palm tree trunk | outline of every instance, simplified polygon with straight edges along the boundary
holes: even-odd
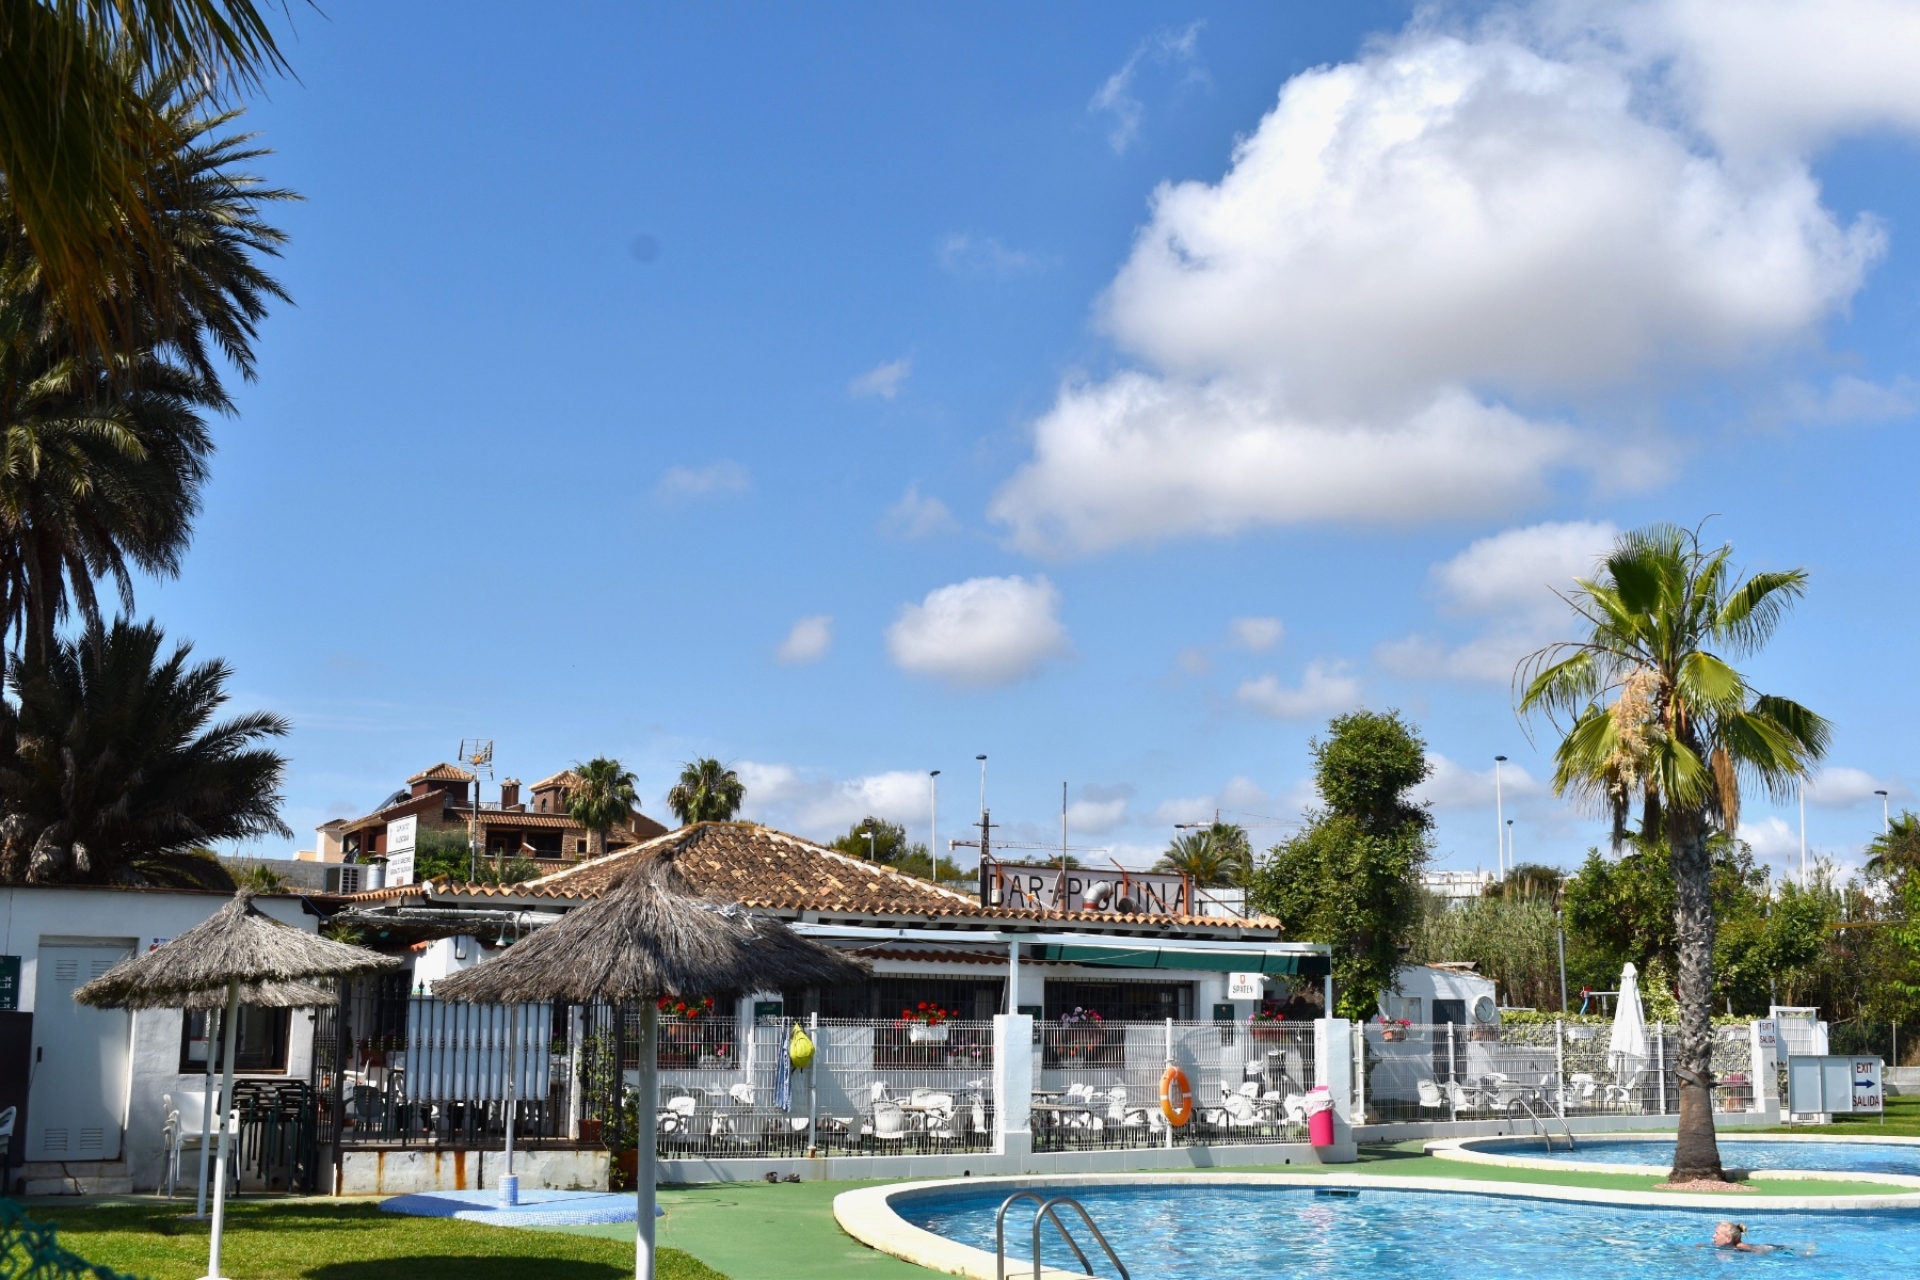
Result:
[[[1711,893],[1711,862],[1702,814],[1675,808],[1667,814],[1676,891],[1676,939],[1678,955],[1680,1038],[1676,1075],[1679,1081],[1679,1111],[1676,1149],[1671,1177],[1673,1181],[1725,1180],[1713,1122],[1711,1059],[1714,1036],[1711,1023],[1713,968],[1714,915]]]

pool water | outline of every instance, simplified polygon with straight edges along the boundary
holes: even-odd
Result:
[[[1422,1280],[1539,1280],[1545,1274],[1591,1280],[1680,1280],[1757,1275],[1829,1278],[1904,1274],[1920,1255],[1920,1216],[1903,1212],[1761,1213],[1746,1196],[1722,1212],[1585,1205],[1471,1194],[1363,1189],[1352,1195],[1292,1186],[1161,1185],[1061,1188],[1083,1202],[1133,1276],[1148,1280],[1376,1280],[1383,1276],[1416,1275]],[[903,1219],[944,1236],[992,1253],[995,1213],[1009,1191],[997,1188],[894,1201]],[[1738,1254],[1706,1247],[1717,1219],[1742,1216],[1753,1242],[1792,1244],[1813,1254]],[[1009,1258],[1028,1258],[1034,1205],[1028,1201],[1008,1211]],[[1052,1266],[1076,1266],[1049,1224],[1043,1237],[1043,1261]],[[1076,1234],[1103,1277],[1114,1274],[1082,1227]]]
[[[1745,1139],[1720,1142],[1721,1163],[1727,1168],[1825,1170],[1851,1172],[1920,1175],[1920,1146],[1842,1142],[1775,1142]],[[1671,1167],[1675,1142],[1670,1138],[1580,1138],[1572,1151],[1558,1146],[1550,1155],[1556,1160]],[[1483,1148],[1487,1153],[1537,1159],[1549,1154],[1533,1146],[1490,1146]]]

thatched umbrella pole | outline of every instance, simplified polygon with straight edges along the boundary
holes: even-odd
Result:
[[[612,1003],[620,1010],[638,1004],[640,1036],[636,1110],[636,1280],[654,1280],[656,1190],[658,1001],[732,998],[744,992],[835,984],[864,979],[866,965],[793,932],[781,923],[694,896],[668,855],[645,855],[605,895],[545,927],[500,956],[438,981],[433,994],[451,1000],[487,1004],[564,1000],[575,1004]]]
[[[220,1261],[223,1236],[226,1167],[230,1156],[232,1097],[240,982],[236,977],[227,983],[227,1002],[222,1017],[222,1078],[219,1115],[219,1149],[215,1160],[213,1210],[207,1279],[218,1280],[221,1276]]]

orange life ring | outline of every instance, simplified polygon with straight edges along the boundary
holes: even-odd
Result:
[[[1159,1095],[1160,1107],[1169,1124],[1176,1128],[1185,1126],[1192,1117],[1192,1095],[1189,1079],[1182,1069],[1169,1063],[1160,1081]]]

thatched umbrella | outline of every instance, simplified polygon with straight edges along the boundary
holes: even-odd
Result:
[[[638,1005],[640,1022],[636,1183],[637,1215],[636,1280],[652,1280],[654,1273],[657,1001],[730,998],[755,991],[859,981],[868,975],[865,964],[793,932],[782,923],[696,897],[668,854],[644,855],[605,895],[541,929],[500,956],[436,982],[433,994],[453,1000],[492,1004],[558,1000]]]
[[[225,1174],[232,1141],[227,1102],[232,1093],[238,1008],[242,1003],[297,1004],[330,1002],[332,997],[310,981],[398,968],[402,961],[366,949],[322,938],[266,916],[253,905],[253,890],[241,888],[227,905],[203,922],[148,953],[126,960],[74,992],[75,1001],[98,1008],[201,1008],[224,996],[220,1137],[216,1161],[208,1279],[219,1280],[224,1213]]]

